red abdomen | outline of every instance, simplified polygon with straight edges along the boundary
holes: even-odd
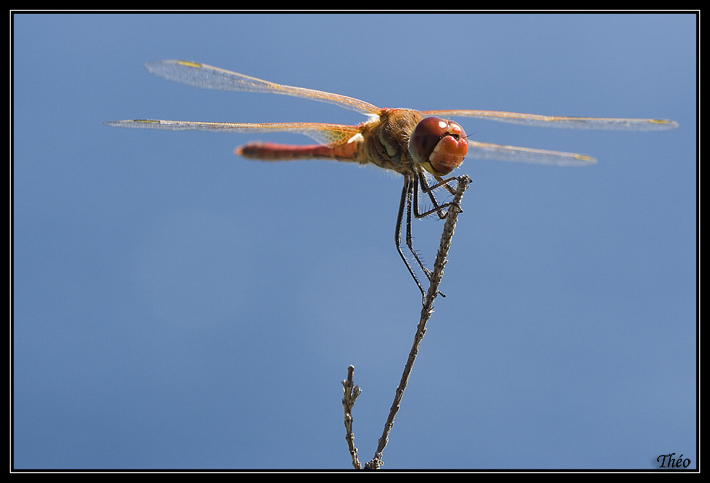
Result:
[[[309,159],[325,158],[330,159],[352,159],[358,149],[356,143],[351,143],[341,146],[307,145],[288,145],[265,142],[251,142],[235,149],[235,154],[239,155],[246,158],[268,161]]]

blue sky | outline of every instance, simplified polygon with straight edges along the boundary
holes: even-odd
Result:
[[[196,89],[152,76],[142,66],[149,60],[180,59],[202,62],[271,81],[344,94],[381,106],[426,109],[486,109],[573,116],[667,118],[681,125],[667,132],[620,132],[544,129],[459,118],[473,140],[588,154],[600,160],[593,167],[571,168],[467,160],[457,172],[471,176],[441,289],[448,297],[438,300],[384,455],[385,468],[542,469],[655,468],[658,455],[674,453],[696,464],[696,17],[687,14],[593,15],[434,15],[13,15],[14,468],[218,469],[351,468],[343,422],[341,381],[351,363],[363,392],[354,409],[355,442],[362,462],[372,458],[413,339],[421,298],[394,248],[393,235],[402,177],[379,170],[323,161],[265,164],[236,158],[232,149],[250,140],[311,143],[292,134],[254,135],[114,129],[102,121],[133,118],[247,122],[306,121],[357,124],[365,118],[336,106],[288,97]],[[415,245],[431,265],[443,224],[428,218],[415,224]]]

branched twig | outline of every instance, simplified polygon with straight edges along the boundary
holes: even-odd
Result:
[[[385,425],[382,436],[378,441],[378,447],[373,459],[365,464],[365,469],[378,469],[383,465],[382,453],[388,442],[388,436],[392,429],[395,416],[400,407],[400,403],[422,340],[426,331],[426,324],[433,312],[433,303],[438,293],[438,288],[443,276],[443,270],[451,243],[458,215],[461,211],[460,206],[461,199],[471,180],[468,176],[464,175],[458,178],[458,184],[456,193],[448,211],[434,267],[430,279],[430,285],[423,303],[420,318],[413,345],[410,351],[399,385],[396,390],[395,398]],[[346,436],[355,468],[360,470],[361,466],[357,458],[357,450],[354,446],[354,437],[352,430],[351,404],[345,411],[345,423],[347,430]],[[342,381],[345,389],[348,382],[352,388],[352,374],[354,367],[350,366],[348,370],[348,381]],[[346,404],[344,397],[343,402],[344,408]],[[352,404],[357,396],[352,399]]]

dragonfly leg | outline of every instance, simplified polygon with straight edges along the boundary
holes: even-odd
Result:
[[[424,298],[425,292],[409,263],[401,248],[401,237],[402,219],[406,205],[407,213],[407,238],[409,248],[414,253],[411,247],[411,207],[412,185],[415,181],[406,174],[400,202],[397,218],[395,234],[395,242],[397,250],[411,275],[421,292]],[[421,267],[421,263],[417,256],[417,260]],[[428,276],[427,272],[424,273]]]
[[[437,180],[437,184],[427,188],[431,190],[438,188],[443,185],[451,195],[456,195],[456,190],[450,186],[450,181],[457,181],[458,183],[458,178],[453,176],[449,178],[445,179],[435,175],[435,179]],[[424,185],[427,186],[426,179],[423,172],[419,174],[421,174],[425,181]]]
[[[430,210],[420,213],[418,203],[418,190],[415,188],[414,197],[414,216],[417,218],[423,218],[431,214],[436,212],[440,219],[444,219],[446,217],[448,210],[446,210],[452,203],[448,202],[440,205],[433,194],[433,190],[444,185],[448,191],[455,193],[454,189],[450,187],[449,183],[457,179],[455,176],[444,180],[438,177],[437,178],[438,183],[432,186],[428,186],[424,172],[418,172],[419,184],[422,192],[428,195],[434,207]],[[461,208],[457,204],[457,208],[462,212]]]
[[[431,271],[426,268],[419,257],[418,253],[414,250],[412,242],[412,196],[416,200],[418,195],[418,183],[416,179],[412,179],[410,185],[410,190],[407,199],[407,209],[406,232],[406,243],[412,254],[420,267],[429,280],[431,279]]]
[[[401,198],[397,220],[395,236],[395,242],[400,255],[424,297],[425,292],[409,263],[401,248],[401,228],[403,215],[405,208],[407,213],[406,226],[406,243],[410,251],[428,280],[431,280],[431,271],[425,267],[418,254],[413,248],[412,237],[412,214],[413,210],[412,203],[412,197],[414,197],[414,210],[418,211],[418,196],[419,184],[417,178],[409,176],[405,176],[405,180]],[[441,296],[446,297],[442,292],[438,291]]]

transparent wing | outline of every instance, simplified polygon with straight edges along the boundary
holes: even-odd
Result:
[[[244,133],[279,132],[290,132],[307,135],[321,144],[328,145],[337,145],[345,143],[360,132],[357,126],[319,123],[239,123],[217,122],[202,122],[136,119],[131,120],[110,121],[103,123],[110,126],[129,128],[140,128],[170,130],[191,130]]]
[[[144,65],[148,71],[157,76],[173,81],[201,88],[279,94],[310,99],[333,104],[371,116],[379,115],[381,109],[371,104],[351,97],[310,89],[282,85],[199,63],[176,60],[163,60],[161,61],[148,62]]]
[[[596,163],[596,159],[592,157],[580,154],[535,149],[469,141],[467,157],[483,159],[556,165],[563,166],[588,166]]]
[[[654,131],[674,129],[678,127],[677,122],[661,119],[641,119],[570,117],[548,116],[498,111],[472,110],[435,110],[433,111],[421,111],[426,116],[451,117],[471,117],[496,121],[542,127],[551,127],[581,129],[614,130],[643,131]]]

